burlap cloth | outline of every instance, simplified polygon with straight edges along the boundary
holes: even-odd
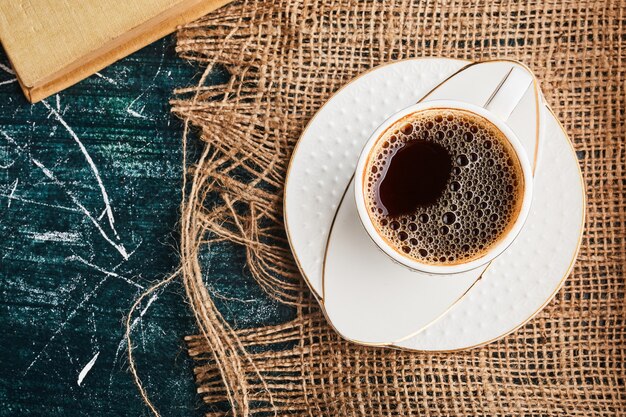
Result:
[[[236,2],[178,31],[178,53],[207,67],[206,75],[216,63],[225,65],[233,76],[226,85],[180,89],[173,100],[174,111],[186,121],[186,128],[198,127],[204,146],[198,161],[189,161],[182,224],[183,277],[200,332],[187,338],[189,353],[196,361],[195,373],[198,387],[210,415],[254,413],[339,416],[478,415],[605,416],[626,415],[624,297],[626,155],[624,137],[626,50],[626,3],[622,1],[471,1],[467,0],[417,1],[298,0]],[[282,218],[282,191],[289,155],[306,123],[334,92],[356,75],[379,64],[408,57],[441,56],[473,60],[506,57],[522,60],[536,72],[546,97],[572,138],[584,175],[588,200],[588,219],[582,246],[574,271],[550,305],[524,327],[496,343],[461,353],[415,353],[358,346],[340,339],[325,322],[297,270],[285,240]],[[232,331],[217,312],[203,283],[197,250],[208,241],[224,239],[246,245],[248,267],[261,286],[271,295],[298,308],[297,319],[279,326]]]

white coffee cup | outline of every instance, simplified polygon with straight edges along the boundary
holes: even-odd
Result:
[[[358,214],[362,224],[370,237],[380,249],[395,261],[413,270],[431,274],[453,274],[468,271],[479,267],[491,261],[504,252],[509,245],[515,240],[522,228],[530,210],[533,188],[532,168],[525,150],[514,133],[505,121],[521,98],[525,89],[513,83],[507,85],[501,85],[491,97],[485,107],[481,107],[460,101],[444,100],[435,100],[419,103],[408,107],[396,113],[380,125],[372,134],[363,148],[356,167],[354,189]],[[479,257],[462,263],[454,264],[434,264],[424,263],[403,254],[394,249],[377,231],[368,213],[366,205],[364,183],[368,160],[371,150],[388,128],[403,117],[431,109],[454,110],[468,111],[482,117],[493,124],[504,136],[513,149],[521,168],[523,179],[523,186],[521,194],[521,206],[517,216],[512,225],[492,246]]]

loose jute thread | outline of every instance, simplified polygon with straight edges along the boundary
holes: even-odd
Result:
[[[199,241],[196,236],[205,236],[207,232],[206,227],[197,225],[196,209],[199,185],[207,181],[207,175],[200,170],[194,170],[190,186],[185,175],[183,179],[181,211],[181,258],[183,262],[180,268],[164,279],[156,283],[141,294],[132,305],[126,320],[126,329],[125,333],[128,349],[129,368],[135,383],[145,404],[155,416],[161,416],[140,380],[133,354],[132,334],[132,317],[145,298],[181,275],[184,286],[200,331],[209,345],[221,378],[224,382],[229,403],[232,405],[232,414],[245,416],[249,415],[250,398],[247,385],[242,380],[243,372],[241,362],[246,360],[253,368],[257,368],[249,354],[242,345],[230,326],[223,318],[215,306],[202,280],[202,273],[198,259]],[[189,121],[185,119],[183,134],[183,166],[186,166],[187,144],[189,129]],[[207,65],[198,85],[194,102],[197,98],[198,92],[213,68],[213,65]],[[255,369],[261,384],[272,404],[272,395],[259,372]],[[208,158],[209,150],[207,146],[203,151],[197,165],[201,166]],[[191,188],[187,194],[187,186]]]

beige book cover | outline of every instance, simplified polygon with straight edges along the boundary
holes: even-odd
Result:
[[[9,58],[28,101],[36,102],[60,91],[148,44],[174,31],[177,26],[187,23],[229,2],[231,0],[10,0],[0,2],[0,40]]]

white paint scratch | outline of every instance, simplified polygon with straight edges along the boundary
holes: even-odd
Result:
[[[160,62],[158,67],[154,75],[151,80],[150,85],[141,93],[134,99],[131,102],[126,109],[127,112],[135,117],[144,118],[144,119],[153,120],[142,114],[132,109],[135,103],[156,85],[156,80],[160,73],[164,62],[165,54],[165,45],[162,50]],[[140,111],[144,109],[142,108]]]
[[[8,196],[8,202],[7,207],[10,208],[12,200],[18,184],[19,180],[17,177],[13,184],[10,192]]]
[[[32,239],[40,241],[68,242],[75,242],[79,240],[81,236],[80,233],[72,232],[49,231],[45,232],[26,232]]]
[[[0,86],[9,84],[17,82],[17,78],[14,78],[0,82]]]
[[[118,251],[125,260],[126,260],[130,257],[122,243],[115,242],[110,238],[96,219],[91,214],[80,202],[76,196],[65,187],[64,183],[57,179],[55,175],[46,167],[41,162],[30,155],[28,156],[32,163],[36,165],[44,174],[47,177],[63,190],[66,194],[85,216],[90,220],[106,241]],[[15,145],[19,150],[24,151],[15,140],[4,131],[0,130],[0,133],[4,136],[6,140]]]
[[[126,110],[127,112],[135,117],[144,119],[148,120],[150,119],[146,116],[136,111],[131,109],[132,108],[127,108]]]
[[[48,347],[56,338],[62,331],[72,318],[73,318],[86,302],[90,300],[96,292],[103,284],[108,278],[106,275],[78,304],[68,315],[65,320],[61,322],[48,341],[43,347],[37,354],[28,366],[24,372],[22,376],[26,376],[30,370],[39,360]]]
[[[145,307],[141,310],[139,316],[134,319],[131,323],[130,328],[130,332],[132,332],[140,322],[152,303],[158,299],[159,295],[158,293],[154,293],[148,300]],[[126,345],[126,337],[124,336],[120,341],[117,348],[116,352],[115,361],[117,361],[118,356],[121,351]],[[161,288],[165,288],[169,284],[165,284],[167,285]]]
[[[105,76],[98,72],[96,72],[95,75],[105,80],[114,85],[118,85],[117,81],[109,77]]]
[[[57,111],[61,112],[60,103],[60,98],[59,94],[57,94],[55,95],[56,105]]]
[[[15,162],[15,160],[14,160],[9,163],[5,165],[0,164],[0,169],[7,169],[13,166]]]
[[[10,153],[8,149],[9,148],[1,148],[0,157],[3,161],[3,163],[0,163],[0,169],[7,169],[11,167],[15,164],[16,160],[14,159],[10,160]]]
[[[49,346],[63,330],[65,327],[73,318],[77,313],[96,293],[105,282],[106,282],[110,275],[106,275],[95,285],[91,291],[87,293],[71,312],[67,315],[66,319],[61,322],[47,342],[34,358],[23,373],[23,376],[26,376],[32,367],[37,363]],[[115,271],[118,267],[124,263],[124,260],[122,262],[113,267],[111,271]]]
[[[112,231],[118,240],[120,240],[114,225],[115,221],[111,207],[109,197],[107,193],[97,167],[96,166],[84,145],[72,128],[67,123],[58,112],[54,109],[44,100],[41,100],[43,104],[59,122],[63,125],[70,135],[78,145],[89,165],[95,177],[101,192],[107,213],[108,221]]]
[[[92,345],[96,346],[97,349],[98,345],[97,334],[98,334],[97,329],[95,315],[95,311],[91,309],[91,315],[89,319],[88,318],[88,322],[90,322],[92,326],[91,341]]]
[[[132,332],[140,322],[152,304],[153,302],[157,300],[159,296],[159,292],[155,292],[148,300],[145,307],[140,311],[139,316],[134,319],[131,323],[130,328],[130,332]],[[120,341],[117,348],[113,364],[117,364],[119,356],[122,351],[126,346],[127,341],[125,335]],[[113,374],[111,371],[109,379],[109,386],[108,388],[110,392],[113,381]],[[158,290],[162,291],[172,283],[170,281]]]
[[[39,202],[15,196],[10,196],[7,194],[0,193],[0,197],[5,197],[11,200],[19,201],[30,204],[39,205],[52,208],[63,210],[80,213],[81,211],[77,209],[70,207]]]
[[[114,277],[123,280],[129,284],[134,286],[140,289],[144,289],[145,287],[126,277],[118,274],[112,271],[109,271],[94,264],[79,256],[73,255],[74,256],[67,257],[66,260],[71,261],[77,261],[83,263],[83,264],[92,268],[108,276]]]
[[[80,372],[78,376],[77,383],[78,386],[81,386],[81,384],[86,376],[92,368],[97,360],[100,353],[101,352],[97,352],[93,357],[85,366]]]
[[[66,355],[69,361],[73,366],[74,363],[74,359],[70,353],[69,348],[66,342],[63,346],[66,353]]]
[[[128,259],[130,257],[122,244],[114,242],[107,234],[95,218],[91,214],[78,200],[56,177],[53,173],[44,166],[41,162],[36,159],[31,157],[31,161],[42,170],[44,174],[62,188],[63,188],[66,193],[85,215],[90,220],[106,241],[110,244],[121,254],[124,259]]]
[[[15,75],[15,71],[11,68],[4,64],[0,63],[0,69],[1,69],[10,74]]]

